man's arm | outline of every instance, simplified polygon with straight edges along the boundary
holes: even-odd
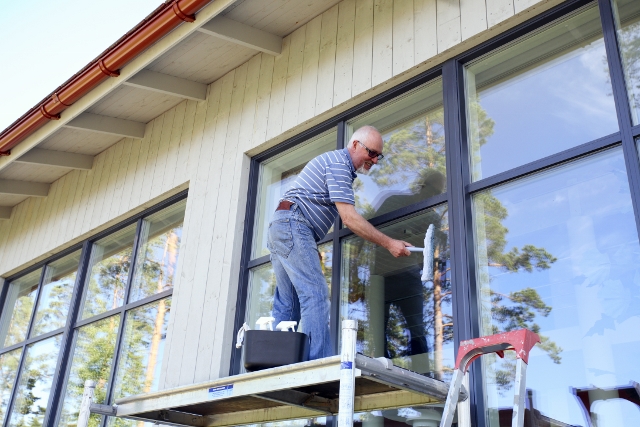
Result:
[[[405,247],[414,245],[404,241],[393,239],[375,228],[356,211],[354,205],[347,203],[337,202],[335,203],[343,223],[356,234],[366,240],[379,245],[387,249],[394,257],[407,256],[411,254]]]

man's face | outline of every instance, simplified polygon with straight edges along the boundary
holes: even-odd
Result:
[[[362,138],[362,140],[357,140],[351,141],[355,148],[352,152],[352,159],[355,169],[360,173],[368,174],[372,166],[378,163],[378,156],[370,157],[366,148],[377,153],[382,153],[383,145],[382,137],[376,133],[369,133],[366,138]]]

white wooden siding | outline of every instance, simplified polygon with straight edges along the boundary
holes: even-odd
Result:
[[[172,387],[227,375],[230,354],[250,161],[251,156],[419,73],[475,44],[560,2],[552,0],[344,0],[284,38],[281,56],[259,54],[209,85],[207,101],[183,101],[147,123],[143,140],[124,138],[96,156],[92,170],[74,170],[53,183],[47,198],[29,198],[14,207],[11,220],[0,221],[0,276],[8,276],[189,187],[182,244],[163,364],[161,387]],[[114,109],[119,101],[117,93],[112,96]]]

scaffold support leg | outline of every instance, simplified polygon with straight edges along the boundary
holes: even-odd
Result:
[[[91,404],[92,404],[94,396],[96,383],[92,380],[86,380],[81,404],[77,423],[77,427],[87,427],[89,421]]]
[[[355,361],[358,320],[342,320],[342,336],[339,395],[339,404],[338,427],[353,427],[354,402],[355,400]]]

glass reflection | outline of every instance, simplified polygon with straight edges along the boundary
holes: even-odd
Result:
[[[3,420],[5,415],[14,386],[15,380],[17,376],[20,357],[22,353],[22,348],[18,348],[11,351],[0,355],[0,420]]]
[[[337,139],[337,134],[335,130],[331,130],[289,150],[265,162],[260,164],[260,175],[258,185],[258,192],[253,240],[252,259],[264,256],[269,254],[266,244],[268,226],[272,215],[276,208],[281,196],[285,193],[298,175],[310,160],[323,153],[336,149]]]
[[[520,181],[477,194],[473,199],[476,246],[476,266],[482,333],[486,335],[526,327],[540,334],[542,342],[532,350],[527,375],[530,423],[542,418],[552,425],[640,425],[640,410],[627,399],[638,392],[631,389],[640,376],[640,368],[636,361],[640,346],[640,249],[623,156],[619,147]],[[513,355],[507,352],[504,359],[483,357],[488,424],[495,427],[511,425],[512,390],[515,372]]]
[[[46,412],[62,338],[61,334],[28,346],[25,353],[25,358],[16,389],[16,393],[9,417],[8,426],[41,426],[43,422]]]
[[[632,116],[633,124],[636,125],[640,123],[640,3],[635,0],[613,0],[614,10],[616,19],[619,48],[622,59],[627,86],[629,100],[632,111]]]
[[[384,249],[357,237],[348,238],[343,242],[342,251],[341,296],[341,319],[355,319],[359,321],[357,351],[371,357],[386,357],[392,359],[394,364],[442,380],[449,380],[454,364],[453,341],[452,288],[450,277],[447,209],[446,205],[427,210],[420,214],[384,227],[380,230],[393,238],[404,240],[420,247],[424,245],[425,234],[430,224],[434,224],[435,240],[433,265],[434,271],[433,280],[421,282],[424,257],[421,253],[415,253],[408,257],[394,258]]]
[[[355,130],[365,125],[375,126],[383,135],[385,158],[372,168],[369,175],[359,174],[353,185],[356,198],[356,210],[367,219],[416,203],[446,191],[446,166],[442,82],[440,78],[410,92],[361,116],[348,123],[347,142]]]
[[[186,205],[186,199],[146,218],[142,222],[141,236],[136,263],[135,273],[131,289],[129,301],[132,302],[172,288],[175,280]]]
[[[59,416],[58,425],[71,427],[76,426],[84,388],[84,382],[89,379],[96,382],[94,402],[99,403],[105,403],[106,393],[114,355],[117,335],[121,317],[117,315],[87,325],[79,329],[76,333],[69,373],[62,394],[62,408]],[[102,417],[92,413],[89,422],[89,427],[98,427]]]
[[[90,266],[82,308],[82,320],[119,307],[123,304],[125,291],[129,273],[135,229],[134,224],[109,236],[93,244],[91,252]]]
[[[33,308],[36,298],[38,290],[38,285],[42,270],[39,269],[10,283],[0,321],[0,340],[3,344],[3,348],[25,341]]]
[[[134,395],[156,391],[159,382],[166,337],[166,333],[171,307],[171,298],[167,298],[130,311],[127,314],[114,392],[114,399]]]
[[[41,293],[35,315],[33,327],[30,336],[36,336],[65,326],[76,278],[81,252],[77,251],[65,257],[50,264],[46,268]]]
[[[255,322],[261,317],[271,317],[276,286],[276,280],[270,263],[256,268],[251,271],[245,320],[251,329],[258,329]],[[322,259],[321,266],[324,276],[329,288],[329,293],[331,293],[333,242],[329,242],[318,246],[318,250]],[[302,329],[304,325],[301,324]]]
[[[605,49],[597,3],[586,9],[582,9],[477,60],[466,66],[466,84],[468,132],[473,180],[479,180],[612,133],[619,129],[606,59]]]

